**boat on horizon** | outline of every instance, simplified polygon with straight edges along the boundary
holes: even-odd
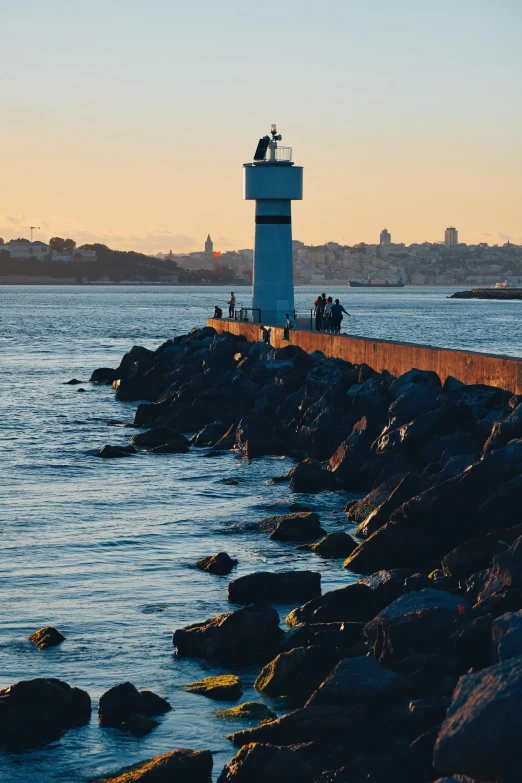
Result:
[[[369,278],[367,282],[363,282],[355,280],[349,280],[347,284],[351,287],[382,287],[401,288],[405,285],[402,279],[400,277],[397,281],[393,282],[386,280],[382,282],[373,282]]]

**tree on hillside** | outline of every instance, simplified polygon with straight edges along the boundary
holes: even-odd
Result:
[[[50,239],[49,245],[51,249],[59,254],[71,252],[76,248],[76,242],[70,238],[66,239],[59,237],[54,237]]]
[[[1,245],[5,244],[5,243],[4,239],[0,237],[0,244],[3,244]]]

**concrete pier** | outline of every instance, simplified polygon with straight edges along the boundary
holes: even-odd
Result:
[[[310,353],[316,350],[322,351],[327,357],[338,357],[356,364],[366,363],[377,371],[387,370],[396,377],[413,368],[436,371],[443,383],[449,375],[467,384],[485,384],[505,389],[522,395],[522,358],[435,347],[424,345],[344,335],[331,335],[302,330],[290,331],[290,341],[284,340],[284,329],[271,326],[271,343],[276,349],[293,343]],[[209,318],[208,325],[214,327],[218,332],[229,331],[237,335],[243,335],[250,341],[259,341],[259,324]]]

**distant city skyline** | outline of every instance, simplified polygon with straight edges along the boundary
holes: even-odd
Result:
[[[225,8],[207,0],[182,5],[165,2],[64,4],[56,0],[31,5],[5,0],[2,6],[2,43],[0,65],[5,75],[1,100],[3,148],[0,201],[0,235],[7,239],[29,234],[25,226],[40,225],[35,237],[74,236],[79,243],[99,241],[115,248],[149,252],[198,250],[210,232],[217,250],[253,247],[253,206],[242,199],[242,163],[250,160],[258,140],[275,121],[285,143],[293,146],[295,163],[304,166],[304,199],[293,211],[293,235],[308,244],[376,242],[384,225],[398,242],[443,241],[444,227],[457,225],[462,242],[522,242],[519,182],[522,176],[522,109],[520,96],[522,5],[516,0],[500,0],[496,3],[402,0],[361,3],[356,0],[325,0],[320,9],[310,0],[292,0],[264,14],[253,0],[229,0]]]

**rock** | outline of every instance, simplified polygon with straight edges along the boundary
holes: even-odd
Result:
[[[320,771],[320,767],[301,755],[297,750],[266,744],[251,743],[243,746],[224,768],[218,779],[218,783],[266,783],[270,781],[274,783],[313,783]]]
[[[487,566],[492,556],[496,552],[501,551],[502,545],[497,544],[493,539],[487,536],[483,536],[471,539],[457,547],[447,554],[442,561],[442,568],[445,575],[459,578],[463,578]]]
[[[233,602],[242,604],[257,603],[288,603],[295,600],[308,600],[321,594],[321,576],[319,572],[305,571],[290,571],[286,572],[257,572],[243,576],[231,581],[228,586],[228,599]]]
[[[36,631],[28,637],[38,648],[42,650],[59,644],[65,640],[65,638],[60,631],[53,627],[43,627]]]
[[[491,665],[494,661],[492,655],[492,629],[493,615],[487,615],[476,618],[472,621],[457,627],[453,636],[454,653],[452,653],[459,665],[460,671],[470,670],[470,668],[481,669]]]
[[[50,741],[58,738],[64,730],[83,724],[89,720],[91,712],[91,701],[87,692],[54,678],[36,678],[19,682],[0,690],[0,744],[19,749]]]
[[[122,723],[121,726],[122,730],[126,731],[137,737],[142,737],[149,733],[154,728],[160,723],[147,716],[141,715],[133,715],[132,717]]]
[[[463,432],[473,431],[475,425],[471,411],[467,405],[461,404],[441,407],[419,416],[412,421],[399,427],[389,428],[378,438],[373,447],[378,454],[396,451],[406,457],[412,458],[417,455],[430,437],[439,437],[453,433],[457,429]]]
[[[230,425],[219,422],[214,422],[207,425],[194,436],[191,441],[194,445],[199,447],[208,446],[213,446],[220,441],[230,428]]]
[[[72,379],[66,382],[66,385],[79,385],[83,382],[75,378]]]
[[[259,661],[268,661],[275,651],[283,633],[279,626],[279,616],[272,607],[252,605],[175,631],[173,641],[179,655],[218,660],[225,664],[238,664],[245,665]]]
[[[492,566],[486,572],[483,586],[478,595],[476,609],[482,605],[487,606],[487,601],[506,590],[514,588],[522,589],[522,535],[504,552],[493,557]]]
[[[357,488],[359,479],[358,475],[362,464],[371,457],[371,446],[372,440],[368,433],[368,420],[364,417],[355,424],[351,433],[339,446],[329,461],[330,470],[335,477],[341,480],[346,487],[353,488]]]
[[[98,457],[105,458],[120,458],[127,457],[134,453],[136,453],[136,449],[131,445],[125,446],[114,446],[109,444],[102,447],[97,455]]]
[[[483,781],[497,781],[501,783],[514,783],[519,780],[522,761],[522,658],[517,657],[475,673],[463,676],[458,683],[446,718],[442,725],[434,750],[434,766],[440,772],[450,774],[458,773],[471,776]]]
[[[137,715],[143,715],[147,717],[163,713],[172,709],[167,701],[149,691],[138,691],[129,681],[107,690],[100,698],[98,709],[100,724],[107,726],[121,727],[122,723]]]
[[[375,659],[368,657],[344,658],[308,700],[307,706],[328,705],[351,705],[364,704],[373,706],[394,703],[403,700],[411,690],[411,686],[406,678],[379,665]]]
[[[316,512],[299,512],[288,514],[268,517],[260,521],[259,527],[262,532],[270,532],[270,539],[281,541],[307,541],[319,538],[325,535],[325,531],[320,527],[319,516]]]
[[[424,589],[418,592],[411,592],[402,596],[388,605],[371,621],[364,628],[365,635],[374,644],[377,638],[379,623],[384,620],[401,618],[427,610],[447,610],[455,619],[469,614],[469,605],[466,600],[458,596],[454,596],[442,591],[430,589]]]
[[[354,534],[365,538],[386,524],[390,519],[392,514],[405,503],[424,489],[424,482],[416,473],[407,473],[393,490],[383,503],[382,503],[370,513],[356,530]],[[426,388],[433,388],[429,386]]]
[[[519,404],[507,418],[494,424],[490,435],[484,446],[484,455],[495,449],[504,447],[510,440],[522,438],[522,404]]]
[[[137,401],[141,400],[152,401],[156,400],[162,388],[162,381],[160,378],[150,377],[136,377],[121,381],[115,380],[112,386],[116,385],[115,397],[120,401]]]
[[[93,371],[90,380],[91,383],[108,384],[112,384],[117,377],[117,371],[111,368],[100,368]]]
[[[272,720],[276,718],[276,714],[272,711],[262,702],[246,702],[235,707],[224,710],[219,710],[215,713],[215,717],[233,721],[239,720],[262,722],[260,721]]]
[[[282,440],[272,432],[271,427],[268,421],[262,418],[254,418],[252,416],[241,421],[237,428],[236,435],[236,448],[242,455],[249,459],[261,456],[270,455],[280,455],[285,454],[286,450],[285,446]]]
[[[342,531],[337,531],[328,534],[318,542],[313,544],[304,544],[295,548],[299,550],[309,550],[314,552],[324,558],[345,558],[356,548],[357,544],[350,535]]]
[[[434,384],[428,384],[410,383],[402,386],[398,395],[389,407],[389,414],[391,419],[397,424],[401,425],[410,422],[417,417],[431,411],[435,408],[439,406],[439,397],[442,391],[441,387]]]
[[[87,392],[85,391],[87,390],[82,387],[81,387],[77,389],[77,392],[84,393],[82,392]]]
[[[253,742],[273,743],[280,745],[290,745],[296,743],[315,741],[337,742],[346,743],[349,736],[358,731],[367,716],[367,708],[363,705],[359,704],[355,706],[322,705],[306,707],[295,710],[277,719],[264,723],[258,727],[240,730],[228,736],[235,746],[241,746]]]
[[[456,618],[455,612],[447,608],[431,608],[418,610],[399,617],[392,617],[378,621],[374,649],[375,658],[383,665],[390,665],[394,662],[402,660],[417,654],[428,653],[440,655],[449,655],[453,647],[450,636],[454,629]]]
[[[167,411],[169,405],[164,402],[160,402],[156,403],[140,403],[137,407],[134,418],[133,425],[138,428],[153,427],[158,421],[163,413]]]
[[[157,427],[145,432],[137,434],[132,437],[132,443],[138,446],[148,448],[153,448],[169,444],[178,444],[188,452],[189,443],[188,439],[179,432],[168,427]]]
[[[171,442],[157,446],[153,448],[148,449],[148,453],[152,454],[156,454],[187,453],[188,449],[181,441],[177,441],[175,442]]]
[[[306,493],[316,493],[328,490],[332,490],[338,485],[335,477],[331,472],[324,470],[316,463],[305,461],[303,462],[298,462],[294,468],[289,472],[290,486],[291,490],[295,492]]]
[[[178,749],[137,764],[127,768],[116,774],[97,781],[97,783],[174,783],[212,783],[212,770],[213,764],[212,753],[208,751]]]
[[[214,699],[230,701],[234,701],[241,697],[243,690],[242,684],[240,680],[236,675],[230,674],[209,677],[188,684],[183,689],[189,692],[203,695]]]
[[[407,473],[401,472],[388,477],[380,483],[368,494],[360,500],[356,501],[352,501],[345,506],[343,510],[347,513],[350,521],[360,524],[385,501],[394,491]]]
[[[482,503],[478,510],[478,517],[477,521],[479,529],[486,531],[496,527],[500,522],[502,527],[507,527],[520,523],[520,515],[518,507],[519,502],[522,495],[522,475],[518,475],[513,478],[506,481]]]
[[[197,564],[200,569],[209,573],[222,576],[230,573],[233,568],[237,565],[238,561],[232,558],[225,552],[221,552],[214,555],[200,559]]]
[[[290,626],[294,626],[304,622],[312,623],[366,621],[375,615],[377,603],[376,596],[370,587],[363,584],[358,583],[346,585],[346,587],[327,592],[321,596],[313,599],[302,606],[295,609],[285,619]]]
[[[503,662],[509,659],[522,655],[522,611],[516,612],[509,612],[494,619],[492,623],[492,631],[494,658],[495,662]]]
[[[415,368],[397,377],[390,385],[389,389],[394,398],[397,399],[400,395],[405,387],[412,383],[417,384],[425,384],[432,385],[436,387],[441,387],[441,382],[439,376],[434,371],[420,370]]]
[[[340,660],[340,652],[335,648],[316,645],[318,646],[298,647],[288,652],[282,653],[264,667],[253,685],[256,689],[270,697],[288,697],[295,702],[304,703],[319,686]]]

